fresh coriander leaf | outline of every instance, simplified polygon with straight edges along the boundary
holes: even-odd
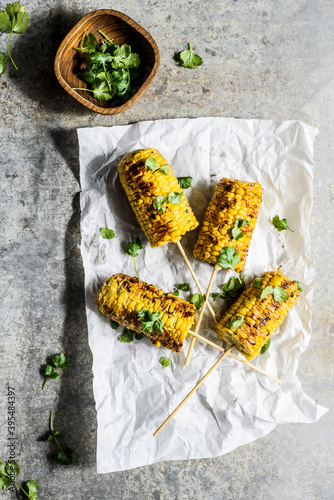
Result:
[[[167,202],[167,200],[165,197],[161,196],[157,196],[155,200],[153,202],[153,208],[157,210],[159,214],[160,213],[164,213],[166,211],[166,207],[164,206]]]
[[[133,257],[137,257],[138,255],[138,250],[143,249],[144,249],[144,246],[141,241],[139,237],[136,237],[133,241],[129,243],[125,250],[126,253]]]
[[[256,279],[255,277],[253,284],[253,288],[257,289],[261,289],[261,286],[260,285],[262,280],[261,277],[257,277]]]
[[[204,298],[200,293],[196,293],[190,298],[189,302],[195,305],[196,309],[199,310],[200,310],[204,302]]]
[[[1,477],[0,475],[0,490],[8,488],[10,486],[12,481],[11,478],[5,477]]]
[[[190,287],[189,283],[181,283],[183,284],[179,284],[178,287],[179,290],[186,291],[186,292],[190,291]]]
[[[174,205],[177,205],[181,203],[183,195],[183,191],[181,192],[172,192],[168,194],[168,202]]]
[[[89,84],[93,84],[96,78],[96,73],[92,70],[86,70],[79,73],[78,74],[79,78],[80,78],[84,81]]]
[[[9,60],[7,56],[4,52],[0,52],[0,74],[3,74],[6,68],[7,63],[8,65]]]
[[[47,364],[45,368],[45,375],[48,376],[54,371],[54,367],[48,364]]]
[[[111,62],[113,58],[112,57],[109,53],[95,52],[94,52],[90,54],[90,58],[93,63],[105,65],[106,63]]]
[[[179,184],[182,189],[187,189],[191,187],[192,181],[193,180],[192,177],[188,176],[186,177],[178,177],[177,179]]]
[[[296,280],[295,281],[295,282],[299,291],[302,292],[303,292],[303,290],[301,286],[300,287],[300,282]]]
[[[263,345],[260,351],[260,355],[262,355],[269,349],[271,341],[270,337],[267,342]]]
[[[178,297],[180,294],[179,290],[176,289],[176,290],[172,292],[173,294],[174,295]]]
[[[164,368],[169,366],[170,362],[168,357],[162,357],[161,356],[160,361],[161,364]]]
[[[112,328],[113,329],[117,329],[119,325],[119,323],[113,320],[110,320],[110,324]]]
[[[97,50],[98,46],[98,43],[95,34],[91,33],[85,35],[82,45],[82,48],[88,52],[94,52]]]
[[[290,228],[287,222],[287,220],[286,218],[280,219],[278,215],[277,215],[273,217],[272,222],[272,223],[277,230],[280,231],[285,230],[289,230],[292,232],[293,232]]]
[[[54,379],[58,379],[60,376],[60,374],[56,371],[52,372],[49,376],[48,374],[48,378]]]
[[[203,61],[201,57],[195,54],[192,49],[192,46],[189,42],[189,49],[187,50],[181,51],[179,54],[179,58],[182,66],[192,68],[196,68],[196,67],[201,65]]]
[[[6,463],[6,465],[5,470],[7,475],[16,477],[19,475],[20,471],[18,464],[15,461],[11,460]]]
[[[36,500],[37,498],[37,496],[38,486],[36,481],[31,480],[26,483],[26,485],[28,488],[28,493],[31,499],[32,500]]]
[[[280,302],[285,302],[288,300],[289,296],[285,289],[283,287],[277,286],[276,286],[273,291],[273,297],[275,301]]]
[[[8,12],[0,10],[0,30],[4,33],[10,33],[11,31],[11,21]]]
[[[166,165],[161,165],[163,166],[159,167],[159,170],[167,176],[169,175],[168,170],[169,170],[169,166],[168,164],[164,164]]]
[[[214,301],[218,299],[218,298],[234,300],[241,295],[245,288],[244,278],[237,276],[238,277],[231,276],[227,282],[222,285],[222,293],[214,293],[210,294]]]
[[[131,48],[129,44],[124,44],[117,47],[113,54],[112,65],[113,69],[118,69],[124,67],[129,68],[138,67],[140,63],[140,59],[138,53],[131,53]]]
[[[67,354],[61,353],[56,355],[55,355],[52,361],[54,366],[57,368],[64,369],[66,369],[68,365],[68,359],[66,355]]]
[[[96,79],[92,85],[92,91],[94,96],[98,101],[109,100],[114,96],[115,92],[116,91],[114,86],[112,86],[111,90],[108,84],[105,80],[100,80]],[[84,89],[87,90],[89,89]]]
[[[28,26],[29,20],[29,15],[25,12],[18,12],[14,19],[12,21],[12,31],[18,34],[21,34],[25,32]]]
[[[47,439],[44,440],[44,442],[50,442],[54,440],[54,438],[53,434],[50,434]]]
[[[25,11],[25,6],[20,4],[20,2],[14,2],[10,4],[7,4],[6,9],[6,10],[11,17],[14,17],[16,13],[23,12]]]
[[[120,340],[123,342],[128,343],[132,342],[134,338],[134,333],[133,331],[126,328],[126,327],[123,329],[123,333],[120,336]]]
[[[136,333],[135,335],[135,339],[138,340],[142,340],[140,339],[144,338],[145,335],[142,333]]]
[[[239,252],[237,252],[234,248],[230,246],[225,246],[221,251],[219,255],[217,260],[218,264],[221,268],[229,268],[233,270],[234,271],[235,266],[239,263],[240,259]]]
[[[153,172],[155,172],[158,168],[159,170],[159,166],[155,158],[151,157],[150,157],[146,159],[145,163],[145,167],[149,169]]]
[[[75,451],[73,447],[67,447],[61,452],[57,455],[57,460],[58,462],[63,464],[64,465],[70,465],[74,463],[74,459],[75,459],[74,455]]]
[[[163,322],[160,318],[156,320],[154,324],[154,328],[159,334],[163,334],[164,330],[163,332],[164,320]]]
[[[100,234],[102,238],[107,239],[113,239],[115,236],[115,232],[107,227],[103,227],[101,228],[100,229]]]
[[[155,322],[160,319],[159,318],[159,314],[157,311],[153,313],[151,311],[141,309],[138,313],[138,320],[141,324],[142,330],[146,333],[150,333],[153,331],[153,327],[155,327]],[[159,323],[159,329],[161,325]]]
[[[62,433],[59,431],[54,431],[54,436],[58,437],[62,436]]]
[[[5,462],[1,462],[0,460],[0,476],[2,475],[6,475],[6,471],[5,469],[6,465]]]
[[[231,329],[235,329],[239,328],[243,325],[244,321],[244,320],[241,316],[237,316],[236,318],[230,320],[229,324],[229,328]]]
[[[268,295],[273,293],[274,289],[272,286],[269,286],[265,287],[262,291],[261,296],[260,294],[260,299],[263,299]]]
[[[241,239],[244,235],[244,232],[239,229],[249,223],[249,219],[237,219],[232,230],[232,235],[233,239],[237,240]]]

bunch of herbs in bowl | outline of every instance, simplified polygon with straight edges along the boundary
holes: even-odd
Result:
[[[107,101],[115,97],[119,97],[131,95],[133,90],[133,83],[140,74],[140,59],[138,54],[133,52],[130,45],[126,44],[119,45],[114,43],[106,34],[99,30],[99,34],[103,37],[103,41],[99,43],[94,33],[85,34],[81,47],[76,47],[75,50],[80,51],[85,68],[78,73],[79,78],[88,84],[92,88],[73,88],[73,90],[79,90],[91,92],[98,101]]]

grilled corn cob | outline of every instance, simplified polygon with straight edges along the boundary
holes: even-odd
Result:
[[[135,214],[152,247],[160,246],[169,242],[175,243],[181,239],[182,235],[198,226],[198,223],[177,180],[165,158],[156,149],[143,149],[134,151],[126,155],[121,161],[118,168],[120,180]],[[183,193],[179,203],[174,204],[168,200],[170,193]],[[145,162],[150,158],[156,160],[157,167],[154,171],[146,167]],[[156,202],[160,202],[160,206]]]
[[[279,270],[264,273],[261,277],[261,282],[259,286],[255,281],[247,288],[216,325],[215,329],[220,339],[234,345],[249,361],[257,356],[274,331],[281,323],[295,302],[298,296],[298,288],[296,282],[290,280]],[[274,294],[270,293],[262,300],[260,297],[264,289],[269,286],[274,288],[280,287],[287,292],[286,300],[281,302],[274,300]],[[230,324],[236,319],[242,319],[244,323],[239,327],[234,327]],[[260,288],[254,288],[254,283]]]
[[[113,320],[134,331],[144,333],[150,337],[152,343],[159,347],[161,345],[178,352],[182,348],[183,342],[186,337],[191,324],[195,322],[196,309],[194,305],[180,298],[176,297],[171,293],[165,293],[154,286],[140,281],[137,278],[118,273],[112,276],[102,285],[97,297],[97,304],[101,313],[109,317]],[[139,319],[140,315],[140,311],[148,311],[151,313],[159,312],[159,320],[161,321],[158,329],[153,325],[151,332],[144,331],[142,322]]]
[[[213,196],[207,209],[203,223],[194,250],[194,256],[213,264],[217,264],[218,257],[222,249],[229,246],[234,248],[235,252],[239,252],[240,261],[235,267],[235,272],[241,272],[244,266],[251,240],[252,234],[254,230],[262,196],[262,190],[261,186],[258,182],[253,183],[231,179],[223,178],[218,182]],[[240,229],[243,233],[239,239],[235,239],[232,234],[232,230],[240,220],[244,225]],[[244,223],[248,220],[247,224]]]

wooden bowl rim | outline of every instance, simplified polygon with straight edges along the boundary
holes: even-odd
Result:
[[[120,113],[127,110],[138,101],[141,96],[145,93],[155,78],[160,64],[160,52],[156,43],[150,34],[136,22],[128,16],[118,11],[107,9],[99,9],[86,14],[69,32],[62,41],[55,56],[54,67],[55,74],[60,84],[69,94],[86,107],[98,113],[111,115]],[[104,108],[94,104],[83,97],[72,89],[62,76],[60,68],[60,63],[64,50],[68,45],[72,38],[78,31],[82,29],[82,25],[88,20],[100,15],[107,15],[117,17],[124,21],[146,38],[146,39],[151,45],[155,55],[155,61],[152,69],[149,75],[143,84],[134,95],[125,103],[120,106],[112,108]]]

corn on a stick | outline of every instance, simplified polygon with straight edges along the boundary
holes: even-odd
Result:
[[[216,368],[221,362],[228,354],[233,348],[231,345],[217,361],[202,378],[188,394],[175,409],[169,416],[153,434],[156,437],[165,426],[170,421],[186,402],[194,393],[207,378]]]

